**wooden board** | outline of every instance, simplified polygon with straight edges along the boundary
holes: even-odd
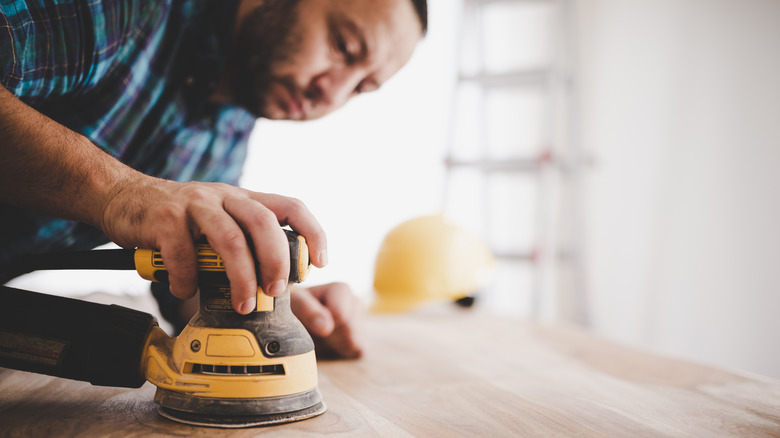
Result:
[[[193,427],[174,423],[159,416],[152,400],[155,389],[150,383],[137,390],[96,387],[87,384],[0,368],[0,437],[59,436],[225,436],[248,437],[271,435],[278,437],[318,436],[401,437],[415,436],[456,437],[574,436],[583,437],[682,437],[780,437],[780,382],[756,376],[739,375],[703,365],[660,357],[602,341],[575,329],[545,327],[468,311],[440,311],[398,316],[369,316],[366,331],[369,347],[363,360],[319,362],[320,388],[330,409],[322,416],[302,422],[270,427],[234,430]]]

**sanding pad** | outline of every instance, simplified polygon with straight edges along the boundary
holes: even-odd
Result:
[[[175,392],[158,388],[155,399],[160,405],[158,412],[161,416],[177,422],[191,425],[224,428],[242,428],[274,425],[304,420],[317,416],[325,412],[327,408],[318,389],[311,390],[305,393],[279,397],[251,399],[228,399],[199,397]]]
[[[189,413],[160,407],[157,412],[164,417],[177,422],[191,425],[224,428],[244,428],[275,425],[304,420],[310,418],[317,416],[323,413],[327,410],[325,403],[321,402],[319,404],[300,411],[276,414],[248,416],[216,416],[204,414]]]

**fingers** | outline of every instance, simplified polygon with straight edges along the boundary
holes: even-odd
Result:
[[[278,220],[281,225],[288,225],[305,238],[309,249],[310,260],[314,266],[321,268],[325,267],[328,262],[327,239],[324,231],[319,223],[305,205],[299,200],[271,194],[255,193],[250,193],[252,197],[275,213]]]
[[[184,300],[192,297],[195,293],[197,289],[197,259],[194,245],[188,229],[181,227],[171,227],[170,233],[164,233],[158,246],[169,274],[168,278],[171,293],[178,298]]]
[[[260,284],[266,294],[270,296],[279,296],[286,288],[290,270],[290,255],[289,246],[285,233],[279,225],[275,214],[265,206],[246,198],[230,197],[225,200],[224,206],[228,214],[240,224],[254,245],[255,253],[260,270]],[[247,260],[252,264],[251,268],[242,265],[243,272],[235,273],[235,278],[243,280],[243,274],[251,274],[252,279],[256,280],[253,258],[249,255],[229,252],[223,253],[214,247],[224,260],[227,271],[228,263],[238,259]],[[228,276],[231,280],[231,292],[235,301],[236,296],[232,289],[234,277],[228,271]],[[241,242],[248,253],[249,249],[242,232]],[[256,293],[256,288],[245,292],[252,295]]]
[[[257,193],[223,184],[191,182],[187,183],[150,179],[146,183],[132,186],[118,194],[106,209],[103,231],[116,242],[127,247],[159,248],[168,271],[171,291],[177,297],[185,299],[193,295],[197,288],[197,258],[193,240],[205,236],[212,247],[222,258],[231,287],[232,305],[237,312],[245,314],[256,308],[257,281],[267,295],[278,296],[286,289],[290,268],[289,243],[280,225],[289,225],[306,238],[312,263],[320,268],[327,263],[327,245],[324,231],[309,210],[298,200],[277,195]],[[260,268],[259,277],[256,271],[255,257]],[[254,257],[247,238],[255,248]]]
[[[336,325],[349,325],[356,316],[356,312],[360,303],[347,284],[338,282],[324,285],[314,286],[308,289],[312,296],[319,302],[325,306],[332,316]]]
[[[224,185],[204,185],[188,190],[188,197],[191,201],[188,212],[199,234],[204,235],[212,247],[222,258],[231,287],[232,306],[238,313],[247,314],[256,308],[257,282],[268,296],[278,296],[286,290],[290,269],[290,255],[288,241],[280,225],[279,216],[290,222],[299,224],[319,241],[324,240],[324,232],[309,211],[297,200],[276,195],[260,195],[253,192]],[[247,238],[251,240],[256,251],[252,254]],[[257,200],[271,200],[270,207]],[[255,257],[259,268],[259,280],[255,265]]]
[[[294,313],[302,322],[314,339],[318,357],[357,358],[361,356],[363,351],[363,343],[360,330],[361,315],[359,301],[346,284],[342,283],[332,283],[305,289],[295,289],[291,295],[291,307]]]
[[[335,322],[330,310],[323,305],[318,299],[314,297],[308,289],[298,288],[291,293],[291,308],[293,312],[303,324],[306,329],[314,336],[323,337],[329,336],[333,331],[335,327]]]
[[[303,203],[295,199],[277,195],[257,193],[243,190],[225,198],[223,204],[224,209],[230,219],[236,222],[253,243],[260,272],[260,285],[266,294],[273,297],[285,292],[290,271],[290,256],[288,240],[279,225],[289,225],[306,238],[311,258],[318,257],[312,262],[317,266],[323,267],[327,262],[326,238],[323,229]],[[227,240],[226,236],[230,237],[228,224],[224,224],[225,230],[203,231],[214,248],[222,257],[231,285],[231,291],[234,308],[240,313],[248,313],[256,305],[256,272],[245,265],[247,260],[253,263],[252,257],[246,257],[248,247],[243,239],[232,239],[232,244],[220,245],[219,240]],[[219,229],[219,222],[212,220],[200,225]]]
[[[205,235],[210,245],[221,256],[231,287],[231,296],[233,308],[239,313],[246,314],[252,311],[256,306],[257,280],[253,258],[242,229],[234,219],[222,209],[215,209],[209,204],[195,204],[191,209],[193,220],[203,235]]]

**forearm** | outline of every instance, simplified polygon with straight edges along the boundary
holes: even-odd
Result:
[[[53,216],[80,221],[95,226],[100,226],[106,205],[120,189],[144,178],[142,174],[125,165],[96,146],[87,138],[55,122],[24,103],[0,85],[0,188],[0,200],[22,208]]]

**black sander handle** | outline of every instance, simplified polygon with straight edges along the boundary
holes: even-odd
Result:
[[[142,372],[142,363],[146,341],[152,328],[157,325],[155,318],[150,314],[115,305],[105,305],[0,286],[0,367],[10,368],[89,382],[95,385],[137,388],[143,385],[146,380]]]

